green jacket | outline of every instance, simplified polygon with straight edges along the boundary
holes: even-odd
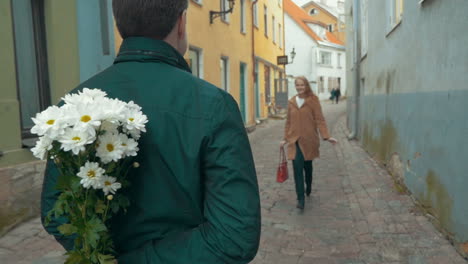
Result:
[[[128,195],[131,203],[127,213],[114,218],[111,230],[119,257],[119,264],[174,264],[247,263],[254,258],[258,249],[261,225],[259,191],[252,153],[237,104],[228,93],[192,75],[186,61],[178,52],[165,42],[141,37],[124,39],[119,55],[112,66],[80,85],[77,89],[85,87],[103,89],[109,97],[127,101],[132,100],[141,106],[148,118],[147,131],[140,139],[137,159],[141,168],[131,170],[129,177],[131,184]],[[52,207],[58,194],[54,187],[58,173],[53,164],[49,162],[45,175],[42,198],[42,218]],[[72,241],[61,236],[56,227],[68,220],[63,218],[54,220],[46,229],[68,250],[73,246]]]

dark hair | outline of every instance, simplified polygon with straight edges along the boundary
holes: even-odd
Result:
[[[159,39],[164,39],[171,32],[182,12],[188,8],[188,0],[113,0],[112,2],[113,12],[116,22],[117,27],[123,39],[128,37],[137,36],[149,37]]]

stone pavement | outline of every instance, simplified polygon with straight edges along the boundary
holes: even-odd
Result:
[[[383,170],[361,149],[357,141],[347,141],[344,115],[345,111],[345,103],[334,105],[323,101],[322,105],[333,136],[339,140],[339,145],[333,146],[324,142],[321,148],[321,158],[314,162],[313,194],[306,201],[305,211],[300,211],[295,208],[296,201],[292,177],[283,184],[275,183],[275,173],[278,160],[279,144],[283,133],[284,121],[272,120],[260,125],[255,132],[249,134],[255,159],[259,181],[262,203],[262,232],[261,245],[257,256],[252,264],[382,264],[398,263],[419,264],[467,264],[450,244],[430,223],[424,216],[414,214],[412,199],[393,190],[391,177]],[[63,252],[59,245],[43,231],[39,219],[35,219],[18,227],[0,239],[0,264],[53,264],[64,263],[60,256]],[[292,166],[289,162],[290,175],[292,176]]]

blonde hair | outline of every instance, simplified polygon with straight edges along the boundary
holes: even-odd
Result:
[[[314,95],[313,91],[312,90],[309,82],[305,76],[299,76],[295,78],[295,84],[297,80],[302,80],[304,83],[306,87],[306,92],[305,90],[306,96]]]

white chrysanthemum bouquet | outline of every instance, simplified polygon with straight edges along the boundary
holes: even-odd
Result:
[[[60,173],[56,187],[61,193],[56,202],[53,209],[49,212],[46,221],[46,225],[50,222],[51,216],[56,218],[64,216],[70,221],[57,228],[65,236],[71,236],[74,240],[74,249],[67,252],[68,258],[66,263],[114,263],[114,253],[113,244],[106,225],[107,221],[116,213],[127,208],[129,204],[128,199],[118,191],[129,185],[125,177],[131,167],[138,167],[138,163],[133,163],[132,157],[136,156],[139,149],[137,141],[144,130],[148,119],[142,112],[140,107],[132,102],[126,103],[116,99],[108,98],[106,93],[98,89],[92,89],[84,88],[82,92],[75,94],[69,94],[62,98],[64,105],[60,107],[52,106],[32,118],[35,124],[31,132],[41,136],[32,151],[36,157],[43,160],[52,159]]]

